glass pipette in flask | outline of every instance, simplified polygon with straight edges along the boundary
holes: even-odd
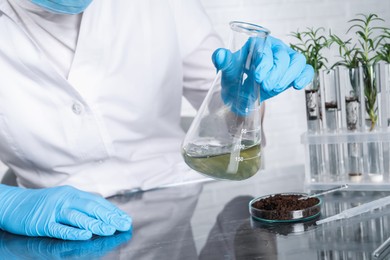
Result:
[[[262,136],[261,117],[263,104],[260,100],[260,86],[255,80],[255,70],[262,57],[264,45],[269,34],[268,30],[258,25],[235,21],[230,23],[231,35],[228,49],[232,54],[232,62],[236,62],[233,69],[219,71],[208,93],[192,123],[184,139],[182,146],[182,154],[186,163],[193,169],[203,174],[216,179],[243,180],[251,177],[257,173],[261,166],[261,142]]]

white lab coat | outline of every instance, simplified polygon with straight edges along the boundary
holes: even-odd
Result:
[[[181,97],[186,96],[195,106],[199,106],[215,75],[211,60],[211,53],[222,44],[212,29],[209,21],[197,0],[151,0],[147,1],[119,0],[94,0],[83,15],[74,59],[67,79],[56,71],[37,45],[19,24],[19,20],[6,0],[0,1],[0,159],[14,171],[21,186],[35,188],[68,184],[84,190],[110,196],[122,191],[137,188],[148,189],[167,184],[184,181],[202,176],[188,169],[181,158],[180,146],[184,133],[180,127]]]

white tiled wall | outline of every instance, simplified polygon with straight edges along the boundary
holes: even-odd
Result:
[[[226,41],[229,35],[228,21],[239,20],[259,24],[271,30],[272,35],[281,39],[287,43],[295,41],[289,34],[297,29],[304,30],[308,27],[325,27],[340,36],[345,36],[345,32],[350,25],[347,21],[356,17],[356,14],[361,13],[365,14],[374,13],[385,19],[385,25],[390,28],[390,0],[384,0],[259,0],[201,0],[212,22],[222,38]],[[267,168],[274,167],[281,167],[304,163],[304,148],[300,143],[300,135],[306,131],[306,121],[303,91],[288,90],[288,91],[266,102],[266,114],[264,127],[267,139],[267,146],[265,152],[265,164]],[[188,115],[194,113],[186,104],[182,112]],[[336,51],[330,51],[329,56],[331,64],[335,59]]]

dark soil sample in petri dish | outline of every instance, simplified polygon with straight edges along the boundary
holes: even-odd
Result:
[[[250,210],[253,217],[262,220],[267,220],[275,222],[280,221],[282,222],[307,220],[315,217],[319,215],[321,202],[320,199],[314,197],[301,199],[299,199],[306,195],[298,194],[288,194],[290,193],[282,194],[283,193],[258,198],[251,201],[250,206]]]

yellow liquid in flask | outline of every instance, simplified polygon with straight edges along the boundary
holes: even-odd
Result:
[[[232,156],[231,152],[222,153],[213,155],[198,155],[189,153],[185,150],[183,150],[183,156],[186,163],[188,165],[193,169],[210,177],[218,179],[233,180],[245,180],[255,175],[260,168],[261,164],[261,144],[251,145],[240,150]]]

